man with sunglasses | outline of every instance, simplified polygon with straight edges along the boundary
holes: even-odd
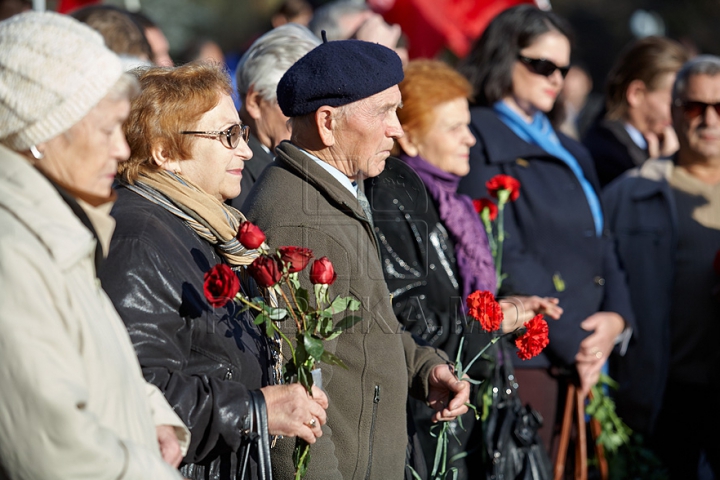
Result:
[[[672,159],[650,160],[610,185],[604,193],[609,227],[616,233],[618,251],[626,269],[638,330],[636,341],[625,357],[615,359],[615,375],[620,384],[618,395],[618,412],[633,429],[646,435],[669,471],[671,479],[698,479],[698,465],[703,451],[717,478],[720,473],[720,441],[716,408],[718,404],[719,350],[716,339],[720,336],[720,272],[712,266],[720,245],[720,57],[700,56],[685,64],[678,73],[673,88],[672,119],[681,146]]]

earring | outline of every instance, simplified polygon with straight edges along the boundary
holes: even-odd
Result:
[[[30,147],[30,151],[33,156],[36,160],[41,160],[44,156],[44,154],[38,150],[38,149],[35,145],[31,145]]]

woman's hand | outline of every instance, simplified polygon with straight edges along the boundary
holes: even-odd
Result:
[[[575,358],[583,395],[587,395],[590,390],[598,381],[601,369],[609,356],[615,344],[616,338],[621,334],[625,327],[625,321],[619,314],[612,312],[597,312],[583,321],[580,325],[584,330],[594,332],[581,342],[579,350]]]
[[[501,299],[499,302],[504,315],[504,319],[501,325],[503,333],[507,333],[515,330],[531,319],[536,315],[541,313],[555,320],[559,319],[564,310],[559,305],[559,299],[550,297],[528,296],[514,296]]]
[[[270,435],[297,436],[311,444],[316,443],[316,438],[322,435],[321,425],[325,424],[327,419],[325,410],[328,406],[328,399],[324,392],[314,385],[312,389],[312,398],[301,384],[288,384],[286,385],[274,385],[261,388],[266,403],[268,415],[268,427]]]
[[[182,460],[183,456],[178,438],[174,427],[170,425],[157,425],[156,430],[157,438],[163,460],[174,468],[178,468]]]

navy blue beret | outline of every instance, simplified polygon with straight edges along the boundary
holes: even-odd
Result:
[[[404,77],[402,63],[399,57],[393,50],[378,44],[357,40],[330,41],[319,45],[297,61],[282,77],[277,87],[277,99],[282,112],[288,117],[296,117],[315,112],[319,107],[326,105],[335,107],[345,105],[371,96],[401,82]]]

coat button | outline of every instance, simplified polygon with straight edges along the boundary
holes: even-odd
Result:
[[[226,380],[231,380],[233,376],[231,369],[226,372],[225,379]]]
[[[603,277],[599,276],[595,276],[594,279],[594,283],[599,286],[604,286],[605,282],[605,280]]]

